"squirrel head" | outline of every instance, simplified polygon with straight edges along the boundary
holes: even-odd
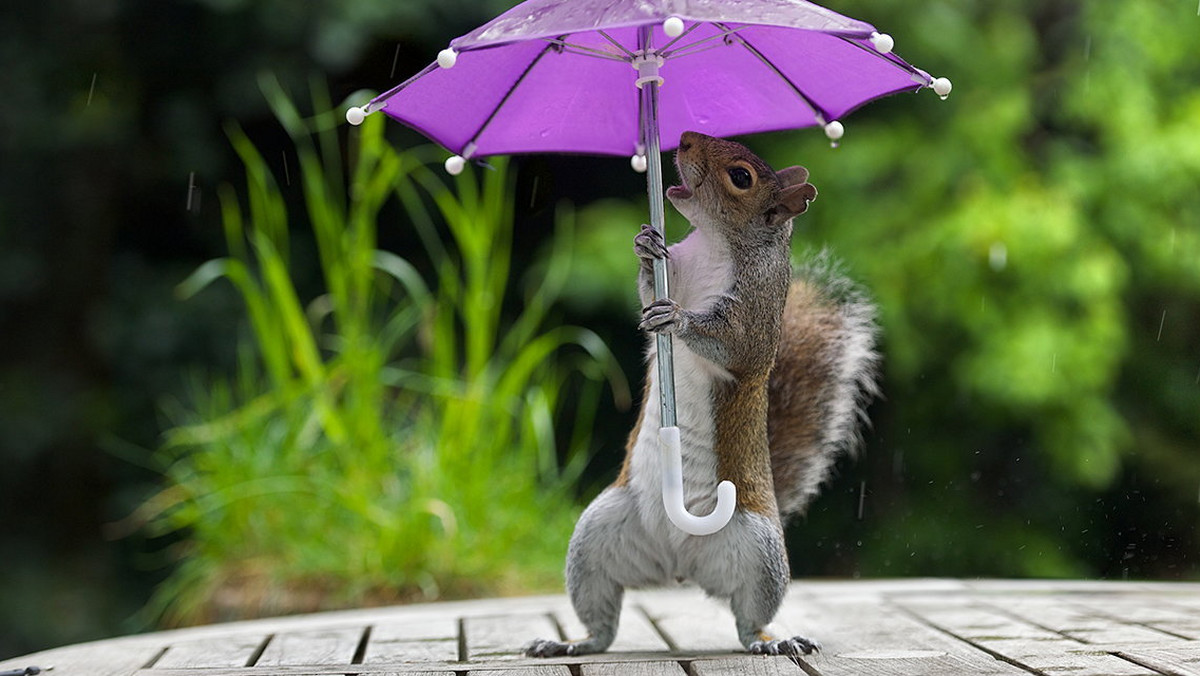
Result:
[[[681,183],[668,189],[667,196],[679,212],[696,228],[715,229],[731,239],[765,235],[762,229],[791,231],[785,225],[795,216],[804,212],[817,194],[816,188],[807,182],[808,172],[804,167],[794,166],[776,172],[745,146],[734,142],[689,131],[682,133],[675,159]]]

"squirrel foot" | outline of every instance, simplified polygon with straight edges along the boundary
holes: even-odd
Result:
[[[565,656],[573,656],[591,653],[600,652],[604,649],[591,640],[586,640],[574,642],[566,642],[544,639],[535,639],[526,645],[523,650],[525,656],[543,658]]]
[[[634,251],[637,257],[648,263],[652,262],[657,259],[669,259],[670,255],[662,234],[648,224],[642,224],[640,232],[634,239]]]
[[[748,646],[748,651],[752,654],[779,655],[809,655],[820,650],[820,644],[800,636],[784,639],[768,639],[756,641]]]

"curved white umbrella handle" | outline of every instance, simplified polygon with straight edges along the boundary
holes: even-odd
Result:
[[[736,488],[731,481],[721,481],[717,486],[717,503],[712,512],[706,516],[696,516],[688,512],[684,503],[683,490],[681,447],[679,428],[674,426],[660,428],[660,447],[663,501],[668,517],[676,527],[692,535],[709,535],[722,529],[731,519],[736,506]]]

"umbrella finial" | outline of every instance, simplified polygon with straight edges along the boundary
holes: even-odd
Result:
[[[361,125],[365,118],[366,112],[362,107],[353,106],[346,110],[346,120],[352,125],[356,126]]]
[[[947,98],[952,89],[952,83],[948,78],[942,77],[938,77],[932,81],[931,85],[936,94],[943,100]]]
[[[446,48],[439,52],[436,59],[439,66],[444,69],[452,68],[455,64],[457,59],[457,52],[451,48]]]
[[[465,167],[465,158],[459,155],[450,156],[445,162],[444,167],[447,173],[454,176],[461,174]]]
[[[891,52],[894,47],[894,40],[890,35],[877,32],[873,32],[869,38],[876,50],[882,54],[887,54]]]
[[[684,24],[681,18],[676,16],[672,16],[663,23],[663,31],[667,36],[673,38],[678,37],[684,32]]]
[[[648,161],[645,154],[636,154],[631,157],[631,166],[633,170],[639,173],[645,173],[648,169]]]
[[[836,148],[845,131],[844,126],[841,122],[835,120],[824,125],[824,132],[831,142],[831,146]]]

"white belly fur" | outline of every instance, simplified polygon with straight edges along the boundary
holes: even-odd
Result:
[[[751,554],[763,528],[772,529],[772,524],[759,515],[737,512],[728,527],[711,536],[691,537],[670,523],[663,508],[659,440],[661,413],[655,341],[650,341],[649,364],[650,383],[643,421],[632,452],[630,487],[645,536],[665,546],[658,553],[665,557],[657,566],[664,574],[663,583],[678,579],[691,579],[715,596],[728,596],[736,584],[744,583],[744,555]],[[673,342],[677,417],[681,435],[685,503],[692,514],[707,515],[715,505],[717,478],[717,460],[714,449],[715,430],[712,394],[715,383],[733,377],[721,367],[693,353],[678,337]],[[730,289],[731,266],[727,257],[714,250],[698,230],[671,249],[671,297],[687,310],[700,311]]]

